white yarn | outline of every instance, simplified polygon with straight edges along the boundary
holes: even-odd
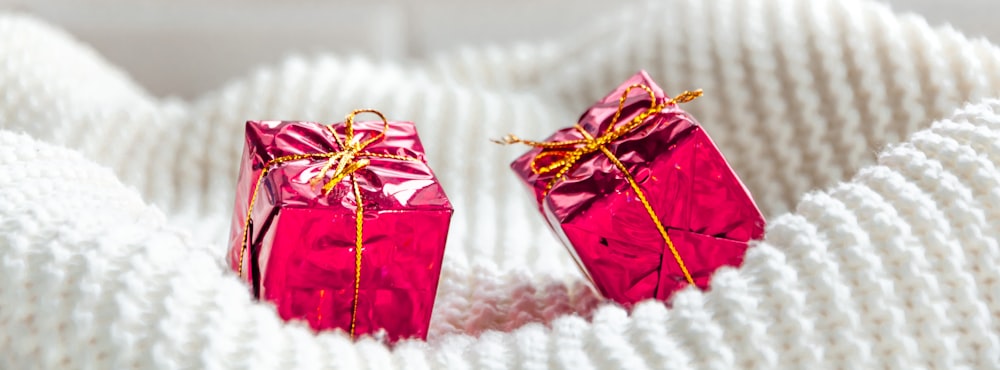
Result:
[[[99,56],[60,31],[21,15],[0,15],[0,331],[0,368],[271,369],[445,369],[872,368],[1000,368],[1000,168],[1000,100],[982,98],[1000,96],[1000,50],[984,41],[968,40],[951,29],[932,29],[919,17],[895,15],[883,5],[857,0],[663,0],[637,6],[574,38],[503,47],[467,48],[406,64],[330,56],[294,57],[191,102],[155,99]],[[390,348],[369,339],[353,342],[341,333],[312,334],[304,325],[279,321],[270,305],[255,303],[223,263],[243,122],[248,119],[336,120],[355,107],[373,107],[418,124],[431,163],[457,207],[429,341],[407,341]],[[525,149],[490,145],[486,140],[510,132],[537,139],[571,123],[586,106],[642,67],[670,93],[702,87],[708,95],[685,106],[702,122],[770,217],[766,239],[753,245],[742,268],[719,270],[708,293],[690,289],[678,293],[670,304],[643,302],[630,311],[603,302],[586,288],[565,251],[555,242],[507,164]]]

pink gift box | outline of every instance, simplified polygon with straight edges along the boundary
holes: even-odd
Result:
[[[765,221],[749,193],[701,126],[676,104],[697,97],[700,93],[684,95],[681,101],[668,98],[644,71],[632,77],[586,111],[577,126],[559,130],[543,142],[532,142],[510,137],[508,141],[528,144],[535,147],[514,161],[511,167],[531,189],[545,218],[598,290],[606,297],[626,305],[650,298],[665,300],[674,292],[689,285],[707,288],[711,274],[720,267],[740,265],[750,240],[762,237]]]
[[[346,122],[327,126],[320,123],[288,121],[249,121],[246,126],[246,143],[241,162],[230,242],[230,265],[252,288],[256,297],[273,303],[283,320],[306,320],[315,330],[340,328],[354,336],[384,332],[390,340],[412,337],[425,338],[435,297],[452,209],[445,193],[424,159],[424,151],[412,122],[353,122],[353,112]]]

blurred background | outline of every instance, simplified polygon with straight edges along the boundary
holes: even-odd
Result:
[[[287,53],[358,52],[373,57],[400,60],[418,58],[462,44],[489,42],[509,42],[557,37],[586,29],[589,21],[633,0],[509,0],[497,1],[475,0],[390,0],[374,1],[326,0],[213,0],[0,0],[4,8],[32,14],[62,27],[123,68],[155,95],[193,98],[259,66],[280,61]],[[932,25],[950,24],[967,35],[1000,42],[1000,22],[994,21],[1000,12],[1000,0],[880,0],[903,12],[914,12],[925,16]]]

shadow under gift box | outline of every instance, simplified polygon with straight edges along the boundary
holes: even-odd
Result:
[[[366,159],[371,162],[345,177],[325,193],[322,187],[333,177],[326,174],[329,158],[304,158],[275,164],[261,177],[265,165],[276,158],[303,154],[334,153],[345,150],[340,143],[350,143],[345,124],[335,124],[332,131],[320,123],[285,121],[249,121],[246,127],[246,143],[241,164],[231,236],[230,264],[253,289],[256,297],[274,303],[281,318],[306,320],[315,330],[340,328],[353,336],[376,333],[383,328],[391,341],[411,337],[426,338],[439,277],[452,208],[442,188],[424,159],[424,151],[413,124],[408,122],[389,122],[382,138],[361,149],[353,160]],[[355,142],[376,138],[383,129],[383,122],[353,122]],[[362,254],[356,255],[358,206],[355,201],[354,181],[361,196]],[[248,224],[245,251],[243,234]],[[246,219],[252,201],[252,216]],[[256,186],[256,200],[252,200]]]
[[[585,147],[585,142],[561,148],[534,148],[514,161],[511,166],[534,193],[540,210],[587,276],[603,296],[625,305],[651,298],[666,300],[676,291],[690,285],[680,259],[697,287],[707,289],[711,274],[721,266],[741,265],[749,240],[763,236],[764,219],[746,189],[701,126],[676,104],[671,103],[652,113],[635,128],[603,146],[628,170],[628,176],[600,148],[584,154],[553,182],[559,171],[542,172],[537,170],[563,158],[558,151],[566,153]],[[543,143],[589,140],[579,129],[586,131],[591,138],[598,138],[609,130],[627,124],[655,106],[670,100],[643,70],[584,112],[578,126],[559,130]],[[664,228],[677,253],[672,252],[646,207],[631,186],[629,175],[641,190],[650,208]],[[613,121],[620,107],[620,117]]]

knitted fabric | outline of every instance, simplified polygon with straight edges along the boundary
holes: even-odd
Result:
[[[133,369],[444,369],[873,368],[1000,368],[1000,101],[988,98],[1000,95],[1000,49],[945,28],[931,28],[917,16],[898,16],[881,4],[856,0],[663,0],[637,5],[572,38],[517,45],[467,48],[404,64],[338,56],[292,57],[190,102],[156,99],[87,47],[58,30],[22,15],[0,15],[0,362],[0,368]],[[283,323],[268,304],[257,303],[223,262],[244,120],[251,119],[337,120],[356,107],[375,107],[393,118],[417,121],[428,157],[456,208],[429,339],[387,346],[366,338],[356,342],[339,332],[315,334],[301,323]],[[568,254],[552,237],[507,164],[525,149],[496,146],[486,140],[510,132],[536,139],[568,125],[595,100],[642,67],[670,93],[702,87],[708,96],[686,105],[718,143],[770,219],[765,240],[754,243],[742,267],[719,270],[709,291],[683,290],[667,304],[648,300],[629,310],[600,300],[585,285]]]

